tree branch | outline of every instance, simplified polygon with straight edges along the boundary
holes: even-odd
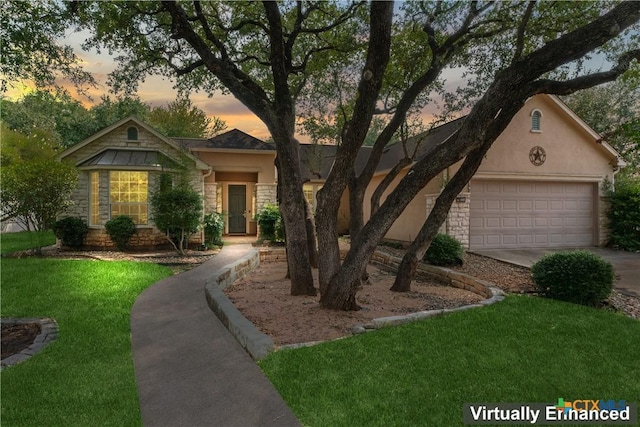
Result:
[[[524,48],[524,40],[525,36],[526,28],[530,19],[534,8],[536,4],[536,0],[531,0],[528,4],[522,19],[519,25],[517,30],[516,45],[516,49],[513,56],[512,63],[520,59]]]

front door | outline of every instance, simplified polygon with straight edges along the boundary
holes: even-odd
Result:
[[[228,185],[228,211],[229,233],[246,233],[246,185]]]

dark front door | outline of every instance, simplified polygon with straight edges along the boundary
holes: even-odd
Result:
[[[246,185],[228,185],[228,198],[229,196],[228,207],[229,233],[246,233]]]

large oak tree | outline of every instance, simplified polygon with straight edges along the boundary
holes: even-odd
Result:
[[[132,88],[147,74],[154,73],[175,78],[179,88],[231,92],[266,124],[277,147],[282,216],[285,224],[293,294],[315,294],[311,271],[298,147],[295,133],[299,102],[330,74],[331,64],[345,64],[353,81],[352,90],[345,94],[351,107],[345,111],[332,170],[318,198],[317,229],[319,250],[321,303],[326,308],[356,309],[355,297],[363,269],[376,246],[399,215],[425,184],[447,167],[463,159],[464,165],[445,189],[401,268],[400,281],[411,277],[416,260],[429,243],[443,219],[455,195],[466,185],[485,153],[527,98],[538,93],[566,94],[618,78],[638,57],[637,24],[640,17],[640,3],[558,2],[406,2],[394,13],[394,3],[296,2],[163,2],[82,3],[74,6],[79,24],[94,31],[88,46],[102,46],[122,53],[113,81],[116,86]],[[417,161],[366,223],[356,224],[350,250],[341,264],[336,231],[339,200],[349,185],[357,207],[385,148],[412,108],[428,99],[424,92],[442,86],[442,70],[463,66],[473,77],[458,97],[448,93],[444,99],[475,102],[457,135]],[[373,146],[366,168],[357,175],[353,163],[379,108],[392,116]],[[579,74],[583,58],[602,47],[608,48],[613,65],[610,71]],[[407,286],[398,282],[397,290]],[[362,216],[356,209],[356,221]]]

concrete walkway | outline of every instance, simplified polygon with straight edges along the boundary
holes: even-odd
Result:
[[[625,295],[640,296],[640,253],[634,253],[604,248],[577,248],[588,250],[608,261],[613,265],[616,278],[613,287]],[[518,265],[530,267],[546,254],[568,249],[559,249],[537,248],[535,249],[493,249],[474,251],[474,253]]]
[[[205,283],[214,272],[247,254],[252,249],[249,244],[226,246],[217,256],[197,268],[160,281],[143,292],[136,301],[131,312],[131,329],[134,361],[143,425],[148,427],[163,426],[181,427],[200,426],[299,426],[297,419],[259,368],[208,307],[204,291]]]

